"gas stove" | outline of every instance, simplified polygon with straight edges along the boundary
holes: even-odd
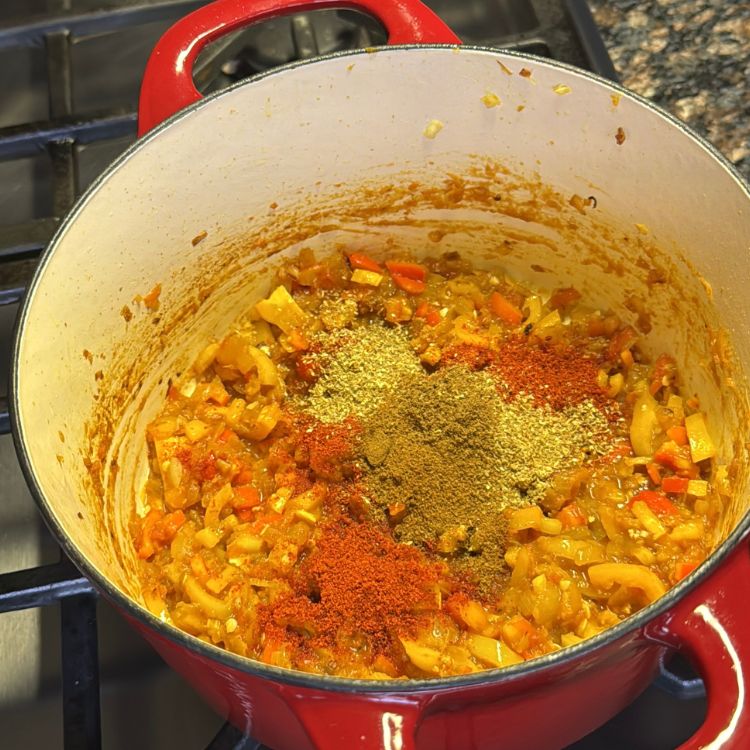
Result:
[[[42,523],[22,475],[9,433],[7,390],[12,328],[20,302],[40,255],[66,211],[102,170],[135,139],[138,88],[148,54],[168,25],[204,3],[184,0],[4,0],[0,9],[0,199],[0,644],[0,733],[3,748],[160,748],[261,749],[259,743],[225,724],[120,619],[64,557]],[[430,5],[465,42],[521,50],[571,63],[614,79],[616,74],[584,0],[427,0]],[[205,49],[195,66],[195,82],[205,94],[283,63],[340,50],[383,44],[386,33],[375,20],[349,10],[328,10],[269,21],[228,36]],[[672,750],[694,732],[706,713],[703,685],[686,663],[673,659],[653,686],[618,717],[568,750]]]

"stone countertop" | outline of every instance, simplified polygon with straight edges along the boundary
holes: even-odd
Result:
[[[736,165],[746,178],[750,179],[750,3],[743,0],[587,0],[623,85],[659,104],[706,137]]]

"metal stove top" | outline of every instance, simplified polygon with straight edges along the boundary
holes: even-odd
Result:
[[[173,21],[204,3],[193,0],[4,0],[0,6],[0,370],[0,644],[0,743],[3,748],[179,749],[200,748],[257,750],[259,745],[222,722],[106,605],[95,597],[87,581],[66,561],[42,524],[20,470],[8,432],[7,387],[12,328],[20,301],[40,254],[73,201],[111,161],[135,139],[137,94],[145,62],[158,37]],[[614,79],[615,73],[584,0],[427,0],[465,42],[523,50],[575,64]],[[194,72],[198,88],[206,93],[279,64],[336,50],[381,44],[386,38],[378,22],[351,11],[322,11],[264,23],[221,40],[203,52]],[[702,685],[684,664],[676,664],[621,715],[568,750],[672,750],[698,727],[706,711]]]

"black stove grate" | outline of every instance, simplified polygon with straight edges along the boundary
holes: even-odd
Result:
[[[71,52],[74,41],[82,36],[104,34],[144,24],[170,21],[206,3],[195,0],[119,0],[114,8],[111,0],[77,0],[73,11],[69,0],[47,0],[44,14],[0,24],[0,52],[18,48],[43,47],[47,81],[48,119],[0,127],[0,163],[42,157],[48,161],[41,178],[49,181],[47,207],[30,218],[0,224],[0,306],[17,306],[23,297],[42,252],[81,191],[80,147],[120,140],[124,146],[136,137],[136,103],[79,113],[74,106],[74,66]],[[64,744],[66,750],[101,748],[100,688],[96,615],[96,591],[63,554],[57,563],[0,575],[0,613],[60,604],[62,661]],[[498,8],[504,31],[478,37],[477,24],[462,31],[458,24],[453,26],[465,41],[531,52],[587,68],[611,79],[617,77],[585,0],[496,0],[488,0],[486,5]],[[213,750],[261,750],[259,743],[225,723],[209,746]],[[678,678],[665,671],[661,682],[675,694],[694,694],[701,691],[701,683]],[[295,51],[299,58],[319,54],[314,35],[304,34],[304,46],[297,39]],[[450,14],[463,0],[428,0],[429,4],[450,23]],[[0,391],[0,435],[10,432],[7,392]],[[0,354],[0,389],[10,359],[7,351]]]

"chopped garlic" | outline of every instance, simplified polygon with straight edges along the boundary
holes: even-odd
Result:
[[[487,91],[481,100],[487,108],[491,108],[501,105],[501,99],[497,94]]]
[[[708,491],[708,482],[705,480],[688,480],[687,493],[690,495],[698,497],[703,497],[707,495]]]
[[[434,119],[429,121],[423,132],[424,136],[429,139],[434,139],[439,132],[443,129],[444,125],[442,122],[436,119]]]
[[[360,269],[356,269],[351,276],[351,281],[354,283],[376,287],[379,286],[383,279],[383,275],[377,272]]]

